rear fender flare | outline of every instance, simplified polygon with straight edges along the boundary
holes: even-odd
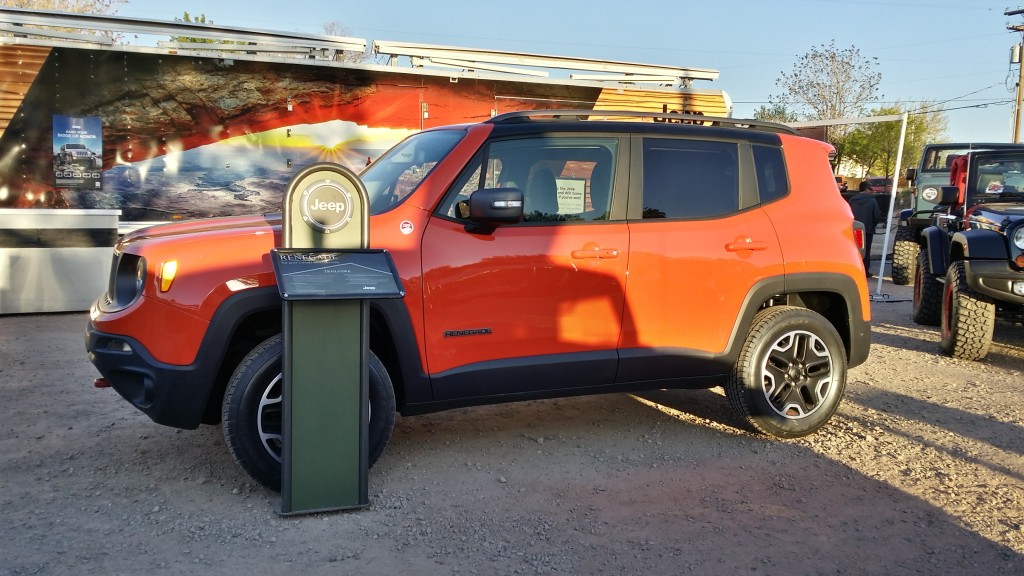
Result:
[[[828,273],[806,273],[767,278],[755,285],[748,293],[736,323],[724,356],[730,363],[734,363],[755,316],[765,302],[777,299],[782,303],[809,308],[823,315],[836,328],[844,342],[850,368],[866,361],[870,346],[870,325],[864,318],[864,309],[858,296],[860,292],[855,280],[847,275]],[[842,310],[826,303],[844,302]]]

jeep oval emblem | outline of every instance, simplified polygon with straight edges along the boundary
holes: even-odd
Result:
[[[350,193],[336,182],[328,179],[324,179],[312,183],[303,190],[300,200],[300,210],[303,221],[313,230],[321,233],[328,234],[342,229],[351,221],[353,200]]]

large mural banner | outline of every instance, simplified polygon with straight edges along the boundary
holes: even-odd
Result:
[[[421,69],[280,58],[226,58],[90,48],[0,45],[0,207],[119,209],[122,221],[159,221],[227,215],[279,212],[286,184],[303,166],[322,161],[336,162],[358,171],[393,145],[414,132],[436,126],[481,121],[508,111],[561,108],[678,111],[727,117],[729,98],[720,90],[648,89],[510,76],[506,78],[450,75]],[[576,201],[576,190],[562,190],[566,202]]]

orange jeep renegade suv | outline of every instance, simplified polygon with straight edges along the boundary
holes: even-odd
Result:
[[[506,114],[477,124],[429,129],[404,140],[360,174],[370,195],[370,246],[389,249],[406,290],[405,299],[370,302],[370,463],[385,449],[395,418],[463,406],[562,396],[655,389],[724,387],[731,405],[748,426],[765,434],[788,439],[812,433],[827,422],[842,400],[848,367],[865,362],[870,343],[868,292],[851,212],[837,190],[829,162],[830,145],[797,136],[781,125],[665,114],[642,121],[638,114],[584,111],[537,111]],[[116,246],[109,288],[93,307],[87,333],[88,356],[111,387],[158,423],[186,429],[222,421],[228,446],[241,465],[264,485],[279,487],[281,443],[281,304],[269,253],[280,244],[281,218],[276,214],[167,224],[127,234]]]

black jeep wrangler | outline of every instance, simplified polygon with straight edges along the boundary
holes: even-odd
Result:
[[[950,186],[941,186],[936,203],[944,208],[933,213],[930,226],[921,231],[914,277],[913,317],[918,324],[941,325],[941,347],[946,353],[961,359],[977,360],[986,357],[991,344],[995,322],[999,318],[1014,322],[1024,322],[1024,151],[1018,150],[971,151],[954,159],[950,172]]]
[[[997,149],[1016,149],[1024,152],[1024,145],[1005,143],[929,143],[923,147],[919,166],[906,168],[906,179],[911,187],[910,207],[900,211],[896,230],[892,256],[892,280],[895,285],[910,285],[913,280],[913,273],[918,254],[921,232],[931,225],[931,217],[936,211],[943,212],[945,207],[937,205],[940,188],[949,182],[951,164],[958,156],[973,151]]]

